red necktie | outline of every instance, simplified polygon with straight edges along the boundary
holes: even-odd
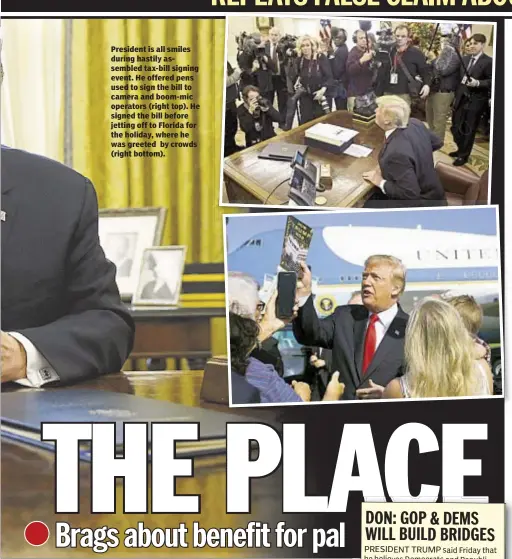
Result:
[[[364,345],[363,368],[363,374],[365,374],[373,358],[376,348],[376,335],[375,324],[379,319],[378,314],[371,314],[370,321],[366,333],[365,341]]]

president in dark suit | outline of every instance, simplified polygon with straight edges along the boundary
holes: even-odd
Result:
[[[26,385],[39,387],[50,382],[74,382],[121,369],[132,348],[134,328],[130,315],[121,301],[115,280],[116,266],[107,259],[99,243],[97,197],[91,182],[73,170],[54,161],[22,151],[2,147],[1,159],[2,207],[1,239],[2,247],[2,382],[13,381]]]
[[[469,39],[467,45],[470,55],[463,57],[463,67],[461,67],[461,82],[456,92],[453,108],[451,130],[458,149],[448,155],[456,158],[454,162],[455,166],[463,165],[468,161],[474,142],[479,123],[488,106],[491,93],[492,79],[492,58],[483,52],[486,42],[486,35],[476,34]]]
[[[315,310],[311,293],[311,272],[307,266],[302,266],[303,278],[298,286],[299,306],[298,316],[293,323],[294,334],[298,342],[305,345],[322,347],[332,349],[332,370],[340,372],[340,382],[345,384],[343,399],[372,398],[380,398],[386,385],[393,379],[402,373],[404,356],[404,339],[408,316],[399,306],[398,301],[405,288],[405,269],[400,260],[388,255],[375,255],[367,259],[362,278],[362,295],[363,305],[346,305],[337,307],[329,317],[320,320]]]
[[[410,118],[410,108],[407,102],[396,96],[384,96],[377,100],[376,122],[379,127],[384,130],[386,139],[379,155],[379,166],[371,172],[365,173],[363,177],[377,187],[375,192],[366,203],[366,207],[401,207],[447,205],[445,193],[434,166],[433,152],[441,148],[444,142],[434,134],[419,120]]]

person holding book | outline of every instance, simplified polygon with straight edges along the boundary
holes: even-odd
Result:
[[[302,278],[298,284],[297,295],[299,299],[299,310],[297,318],[293,322],[293,331],[298,342],[304,345],[327,348],[332,350],[332,369],[341,373],[341,380],[346,386],[342,399],[357,399],[380,398],[386,385],[394,378],[401,374],[403,365],[404,337],[408,316],[399,306],[399,299],[405,288],[406,278],[405,268],[400,260],[390,255],[373,255],[366,260],[362,277],[362,305],[348,305],[338,306],[330,316],[320,319],[315,309],[312,293],[312,279],[311,272],[306,264],[302,263]]]

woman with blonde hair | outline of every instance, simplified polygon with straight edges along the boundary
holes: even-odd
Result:
[[[390,382],[383,393],[383,398],[411,398],[478,396],[492,395],[492,375],[486,363],[475,355],[473,341],[457,311],[449,304],[444,301],[432,298],[425,298],[413,311],[408,322],[405,339],[405,351],[406,371],[405,375]]]
[[[318,43],[316,39],[308,35],[303,35],[297,42],[297,57],[293,62],[289,72],[290,79],[295,88],[295,93],[289,102],[289,108],[294,112],[298,100],[300,112],[300,125],[321,116],[330,110],[327,102],[326,95],[328,88],[332,88],[334,84],[331,67],[328,57],[319,51]],[[287,126],[290,126],[290,114],[287,114]]]

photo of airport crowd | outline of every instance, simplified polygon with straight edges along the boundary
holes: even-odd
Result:
[[[372,212],[325,213],[319,214],[229,216],[226,227],[231,375],[232,385],[240,386],[241,378],[251,389],[232,391],[232,404],[254,403],[254,391],[259,392],[259,403],[272,404],[315,401],[488,396],[501,394],[501,359],[499,245],[496,226],[496,209],[489,208]],[[306,232],[302,246],[289,240],[297,229],[297,221]],[[290,246],[296,246],[294,264],[290,263]]]

